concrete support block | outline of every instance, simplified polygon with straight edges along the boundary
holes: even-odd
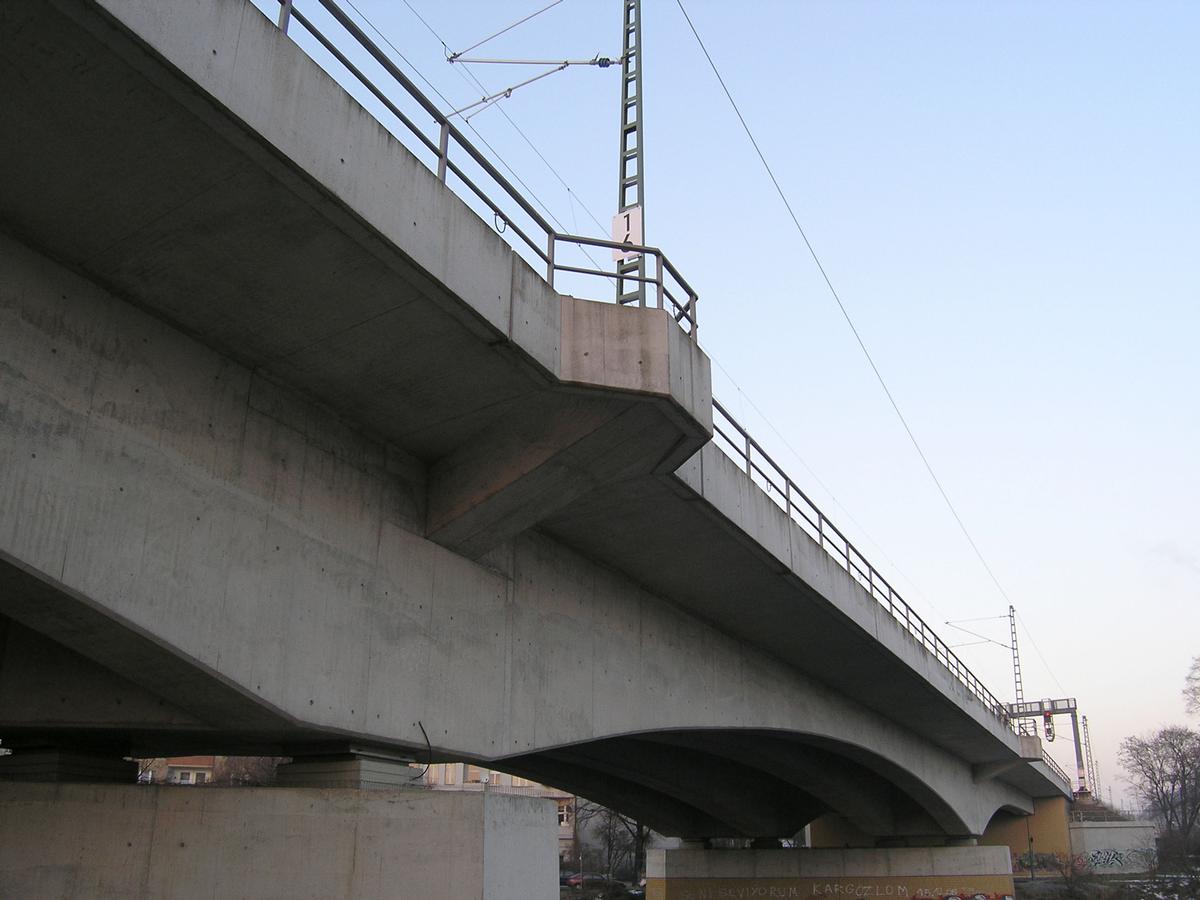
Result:
[[[411,766],[409,759],[392,754],[360,750],[347,750],[346,752],[293,757],[291,762],[278,766],[276,776],[277,785],[285,787],[349,788],[367,790],[416,788],[421,771]]]
[[[563,296],[561,314],[562,342],[560,379],[564,382],[669,398],[689,427],[696,427],[708,437],[712,435],[712,399],[710,361],[703,351],[679,328],[665,311],[593,302]]]
[[[657,404],[643,400],[620,400],[550,395],[509,416],[435,465],[430,473],[426,537],[474,559],[605,484],[662,469],[668,472],[703,440],[702,435],[685,433]]]
[[[371,900],[401,896],[461,900],[550,900],[557,897],[557,826],[553,801],[525,796],[453,792],[328,789],[106,785],[0,784],[0,894],[25,900],[103,898],[181,900],[239,897],[286,900]]]
[[[51,747],[40,748],[23,748],[18,752],[0,756],[0,782],[74,782],[93,783],[112,782],[130,784],[137,780],[137,764],[115,755],[108,755]]]

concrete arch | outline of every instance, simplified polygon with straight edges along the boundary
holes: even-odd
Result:
[[[879,772],[890,769],[883,760],[876,760],[874,766],[830,746],[807,743],[798,735],[786,733],[703,732],[688,735],[686,739],[726,759],[773,775],[809,793],[829,810],[839,813],[864,833],[881,835],[897,833],[902,824],[924,819],[935,829],[959,834],[966,826],[926,785],[895,771]],[[682,739],[674,733],[653,738],[675,744]]]
[[[790,836],[825,812],[839,812],[864,833],[882,836],[909,835],[965,836],[978,833],[971,810],[958,810],[935,788],[910,771],[861,746],[803,733],[756,729],[674,729],[603,738],[493,762],[498,767],[548,780],[565,771],[576,776],[585,772],[600,789],[612,784],[632,785],[705,814],[695,823],[710,827],[719,822],[722,831],[699,834],[690,831],[680,836]],[[660,812],[651,805],[648,822],[661,821]]]

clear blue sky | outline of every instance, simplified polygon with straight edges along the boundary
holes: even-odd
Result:
[[[1033,637],[1021,635],[1027,697],[1077,696],[1090,721],[1103,784],[1123,794],[1115,753],[1122,736],[1185,720],[1180,691],[1189,660],[1200,651],[1200,362],[1200,5],[1185,3],[684,2],[934,468]],[[663,247],[700,293],[701,338],[714,361],[716,393],[931,622],[1006,615],[1007,604],[963,538],[905,435],[672,0],[645,0],[647,242]],[[515,93],[502,107],[572,188],[569,193],[495,107],[470,121],[565,227],[596,235],[615,211],[619,71],[571,69]],[[620,54],[620,0],[569,0],[476,52],[492,56],[573,58]],[[362,11],[456,107],[480,96],[444,59],[440,44],[401,1],[355,0]],[[408,0],[455,51],[538,9],[549,0]],[[958,650],[1000,697],[1012,695],[1010,656],[993,643]],[[530,76],[531,70],[480,66],[474,72],[494,91]],[[994,619],[966,625],[1007,644],[1007,621]],[[1061,738],[1050,749],[1071,770],[1070,742]],[[974,638],[940,626],[951,644]]]

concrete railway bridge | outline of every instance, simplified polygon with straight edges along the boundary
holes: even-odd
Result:
[[[357,66],[378,65],[368,40],[326,0],[297,5],[289,36],[246,0],[10,0],[0,7],[0,686],[0,739],[16,752],[0,764],[49,778],[118,777],[121,757],[205,752],[290,754],[307,765],[372,755],[475,761],[568,789],[633,814],[667,835],[783,837],[830,811],[879,841],[970,841],[1000,811],[1031,813],[1036,799],[1070,796],[1069,782],[1002,718],[1002,707],[711,397],[709,362],[694,338],[703,304],[660,252],[644,308],[560,294],[570,247],[396,71],[370,83],[416,130],[388,129],[293,40],[323,15],[329,42]]]

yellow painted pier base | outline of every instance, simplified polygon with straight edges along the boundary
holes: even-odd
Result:
[[[927,848],[743,850],[708,850],[690,849],[649,851],[648,859],[647,897],[651,900],[733,900],[763,898],[837,897],[878,898],[962,898],[966,900],[1011,900],[1014,892],[1009,850],[1005,847],[937,847]]]

